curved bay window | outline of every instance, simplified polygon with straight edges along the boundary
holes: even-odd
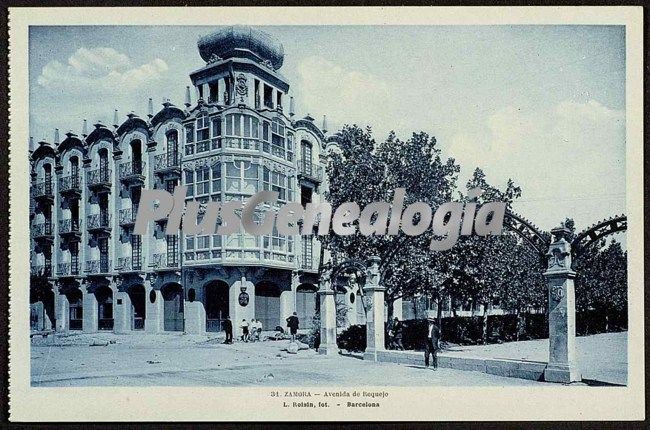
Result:
[[[269,190],[278,192],[278,201],[293,201],[293,178],[285,175],[279,172],[273,172],[264,166],[263,171],[263,190]]]
[[[228,193],[252,195],[256,193],[258,188],[259,172],[257,164],[254,164],[248,161],[235,161],[225,163],[225,191]]]
[[[258,118],[250,115],[240,114],[230,114],[225,116],[225,135],[224,145],[228,148],[252,150],[258,150],[259,128],[259,122]]]
[[[209,119],[207,113],[200,113],[196,120],[196,153],[204,152],[210,150],[210,130]]]
[[[194,141],[195,143],[194,128],[194,124],[189,124],[185,126],[185,155],[191,155],[195,153],[195,148]]]

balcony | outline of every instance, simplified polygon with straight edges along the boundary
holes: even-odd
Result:
[[[46,264],[42,265],[36,265],[31,267],[31,275],[34,276],[38,276],[51,277],[52,275],[52,269],[51,262],[46,262]]]
[[[177,152],[167,153],[156,155],[154,158],[154,172],[162,174],[163,173],[176,173],[180,174],[180,154]]]
[[[122,181],[132,183],[144,183],[145,175],[145,171],[146,163],[142,161],[133,161],[120,164],[119,169],[119,179]]]
[[[100,191],[110,191],[112,185],[111,176],[111,169],[95,169],[97,170],[87,171],[87,185],[89,189]]]
[[[158,253],[160,254],[154,254],[151,266],[154,270],[176,270],[180,267],[178,255],[176,254]]]
[[[70,277],[79,275],[79,266],[78,262],[66,262],[62,263],[57,263],[57,276],[62,277]]]
[[[87,216],[87,228],[89,232],[109,232],[111,229],[111,218],[109,214],[105,213],[101,213]]]
[[[42,182],[36,183],[32,185],[32,195],[35,200],[40,200],[51,201],[54,199],[53,186],[52,181],[46,181]]]
[[[53,227],[52,222],[48,221],[32,225],[32,235],[35,240],[52,241],[53,239]]]
[[[103,256],[97,260],[90,260],[86,262],[85,272],[89,275],[95,275],[99,276],[106,275],[110,274],[111,267],[111,263],[107,256]]]
[[[138,210],[138,206],[136,205],[131,208],[121,209],[118,213],[120,226],[130,226],[135,224],[137,214]]]
[[[313,163],[306,162],[305,160],[298,160],[298,178],[301,179],[309,180],[315,183],[320,183],[323,179],[323,167]]]
[[[59,179],[59,192],[64,195],[79,196],[81,195],[81,178],[77,175],[71,175]]]
[[[260,144],[259,140],[251,138],[235,138],[229,137],[227,138],[221,138],[219,146],[228,149],[252,150],[257,151],[260,149]]]
[[[142,271],[142,258],[126,257],[119,257],[117,266],[116,270],[123,273],[133,272],[137,272]]]
[[[59,220],[59,228],[58,230],[60,235],[70,237],[81,237],[81,221],[78,219],[65,219],[63,220]]]

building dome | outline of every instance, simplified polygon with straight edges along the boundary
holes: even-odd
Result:
[[[207,62],[211,60],[215,55],[225,59],[233,57],[242,56],[242,51],[248,51],[252,53],[261,60],[268,60],[276,70],[282,66],[284,57],[283,45],[272,36],[266,32],[246,26],[230,26],[201,37],[198,41],[198,46],[199,52],[203,60]]]

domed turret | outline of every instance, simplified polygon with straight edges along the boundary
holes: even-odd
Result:
[[[268,61],[276,71],[282,66],[284,58],[284,52],[283,45],[272,36],[266,32],[246,26],[231,26],[216,31],[200,38],[198,42],[199,53],[204,61],[208,62],[212,61],[215,57],[225,59],[235,57],[252,57],[263,62]]]

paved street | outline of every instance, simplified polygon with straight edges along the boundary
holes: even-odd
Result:
[[[121,335],[99,333],[95,335],[73,335],[47,339],[34,339],[32,346],[32,383],[36,386],[311,386],[355,385],[382,386],[507,386],[538,385],[543,383],[476,372],[444,369],[435,372],[421,367],[388,363],[371,363],[352,356],[323,357],[310,350],[293,355],[281,351],[289,341],[250,343],[221,344],[221,338],[167,334],[154,336],[142,334]],[[611,333],[578,339],[578,347],[585,378],[624,384],[627,370],[626,349],[626,333]],[[545,361],[549,340],[540,340],[497,345],[457,347],[445,354]],[[102,345],[111,341],[115,342],[104,346],[90,346],[91,342]]]
[[[509,386],[538,385],[543,383],[472,372],[442,369],[435,372],[420,367],[385,363],[370,363],[351,356],[326,357],[317,355],[314,351],[301,351],[295,356],[280,351],[288,341],[226,345],[220,344],[217,339],[210,340],[180,335],[163,335],[159,336],[98,334],[94,335],[76,335],[58,339],[51,345],[52,341],[38,341],[32,348],[32,381],[34,386],[153,386],[343,386],[352,385],[387,386]],[[113,339],[116,343],[105,346],[88,346],[93,338],[98,342]]]

